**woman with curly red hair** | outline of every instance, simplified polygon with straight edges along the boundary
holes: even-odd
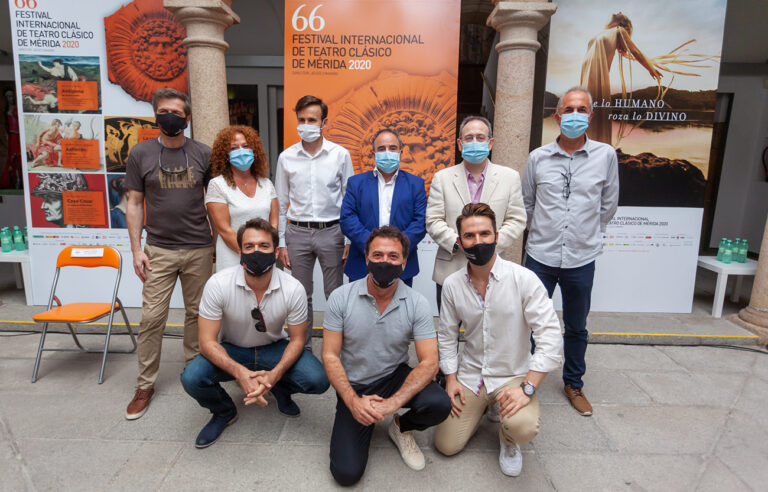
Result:
[[[278,224],[278,204],[274,187],[268,176],[268,164],[261,139],[254,129],[246,126],[234,125],[223,129],[217,135],[211,150],[211,163],[210,168],[213,178],[209,184],[205,202],[218,234],[216,249],[216,271],[239,264],[240,252],[237,243],[236,232],[240,226],[250,219],[259,217],[268,220],[276,229]]]

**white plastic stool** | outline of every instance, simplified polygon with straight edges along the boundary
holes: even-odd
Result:
[[[721,318],[728,276],[734,274],[737,278],[731,296],[732,302],[738,302],[742,284],[742,277],[746,275],[755,275],[757,267],[757,261],[748,258],[745,263],[734,263],[726,264],[717,260],[715,256],[700,256],[698,259],[698,266],[717,273],[717,278],[712,311],[712,317]]]

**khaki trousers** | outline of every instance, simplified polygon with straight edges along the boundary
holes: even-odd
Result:
[[[479,426],[480,422],[488,407],[495,402],[495,398],[506,388],[519,386],[525,378],[515,378],[488,395],[484,384],[479,394],[475,396],[474,392],[462,385],[466,402],[459,417],[450,416],[437,427],[435,433],[435,446],[438,451],[448,456],[456,454],[464,448]],[[535,394],[531,399],[530,403],[513,415],[502,418],[499,428],[501,440],[508,445],[515,443],[522,444],[530,442],[538,434],[540,422],[539,418],[540,414],[538,398]]]
[[[185,309],[184,336],[183,345],[187,364],[198,354],[198,325],[197,321],[199,305],[204,287],[212,272],[213,246],[191,249],[172,250],[146,244],[144,251],[148,258],[152,269],[146,271],[147,277],[143,285],[142,298],[142,318],[138,336],[138,357],[139,373],[137,381],[138,387],[142,389],[152,388],[157,378],[161,354],[162,339],[168,315],[171,296],[177,280],[180,278]]]

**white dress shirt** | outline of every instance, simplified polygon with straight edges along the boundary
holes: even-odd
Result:
[[[589,263],[602,253],[602,233],[616,212],[619,199],[619,187],[618,166],[616,151],[612,146],[587,138],[583,147],[570,155],[562,149],[556,141],[531,151],[522,182],[522,192],[528,219],[529,234],[526,248],[528,255],[547,266],[559,268],[576,268]]]
[[[376,167],[373,172],[377,178],[378,184],[379,212],[379,227],[390,224],[392,202],[395,183],[399,170],[394,173],[389,182],[386,182],[381,172]]]
[[[562,362],[563,341],[559,321],[543,284],[533,272],[515,263],[502,259],[497,255],[491,270],[484,300],[472,284],[466,268],[449,275],[443,284],[442,301],[438,332],[440,367],[444,374],[456,374],[460,383],[478,394],[483,384],[489,394],[512,379],[525,376],[529,370],[546,373],[556,369]],[[460,358],[458,352],[459,322],[465,330],[465,344]],[[530,353],[530,340],[531,334],[536,344],[534,354]]]
[[[339,219],[341,206],[348,178],[355,173],[349,152],[343,147],[323,138],[322,148],[313,156],[305,151],[300,141],[282,152],[278,158],[275,180],[275,187],[279,205],[279,246],[284,248],[287,220],[307,222],[327,222]]]

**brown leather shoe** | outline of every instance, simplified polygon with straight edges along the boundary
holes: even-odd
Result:
[[[147,410],[154,393],[154,388],[144,389],[137,388],[133,398],[126,409],[125,418],[129,420],[135,420],[143,416]]]
[[[566,395],[574,409],[583,416],[591,416],[593,411],[592,407],[582,391],[582,389],[577,389],[567,385],[563,388]]]

